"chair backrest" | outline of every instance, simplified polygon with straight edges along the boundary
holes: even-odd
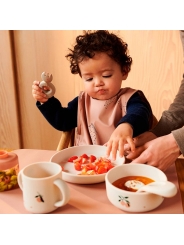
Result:
[[[59,151],[74,145],[74,135],[75,129],[70,130],[72,131],[62,131],[61,136],[59,143],[57,147],[57,151]]]

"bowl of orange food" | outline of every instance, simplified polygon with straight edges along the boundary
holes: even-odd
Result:
[[[125,157],[120,158],[117,151],[117,156],[115,161],[112,161],[111,156],[108,159],[106,156],[106,146],[94,145],[85,145],[83,146],[76,146],[67,148],[56,153],[51,157],[50,161],[57,163],[62,167],[62,179],[66,181],[71,183],[82,184],[93,184],[97,183],[104,182],[106,173],[111,169],[125,163]]]
[[[106,174],[105,179],[107,197],[112,204],[122,210],[128,212],[140,213],[141,212],[146,212],[154,209],[161,205],[165,197],[172,197],[177,194],[177,189],[175,185],[167,180],[167,177],[164,172],[155,167],[149,165],[136,163],[125,164],[112,169]]]

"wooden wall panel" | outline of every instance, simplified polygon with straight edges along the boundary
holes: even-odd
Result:
[[[53,74],[53,83],[56,88],[56,92],[55,96],[59,98],[64,105],[76,95],[78,94],[78,86],[75,82],[75,77],[70,74],[69,64],[65,57],[68,48],[70,44],[72,45],[75,34],[76,31],[14,31],[14,35],[16,55],[16,62],[18,70],[18,81],[20,100],[21,122],[21,127],[23,134],[23,148],[56,149],[61,133],[53,128],[48,123],[43,117],[36,107],[35,103],[36,103],[32,96],[31,89],[33,81],[41,79],[41,72],[46,71]]]
[[[14,149],[21,148],[21,134],[19,126],[19,117],[18,108],[17,93],[15,85],[14,60],[12,55],[11,44],[11,39],[9,31],[3,30],[5,31],[0,31],[0,148],[10,149]]]
[[[59,99],[64,106],[77,95],[83,89],[83,85],[79,76],[70,74],[69,63],[65,57],[69,48],[71,48],[76,36],[83,32],[79,30],[71,31],[64,31],[14,31],[14,35],[16,55],[16,61],[18,77],[18,83],[20,99],[21,122],[21,126],[23,138],[23,148],[56,149],[60,136],[60,132],[52,128],[46,121],[36,107],[31,92],[31,88],[33,80],[41,80],[40,76],[43,70],[53,74],[53,83],[56,88],[56,92],[55,96]],[[122,87],[127,86],[143,90],[151,104],[155,115],[159,119],[163,110],[167,109],[177,92],[181,81],[183,70],[183,53],[179,33],[179,31],[125,31],[121,30],[119,31],[113,31],[122,37],[128,44],[129,50],[133,60],[133,64],[132,69],[126,81],[122,83]]]
[[[163,111],[167,109],[173,100],[177,92],[180,85],[183,73],[183,51],[179,31],[119,31],[119,33],[124,40],[128,43],[130,54],[133,58],[133,62],[132,69],[126,81],[122,85],[131,87],[143,90],[151,104],[155,115],[159,119]]]

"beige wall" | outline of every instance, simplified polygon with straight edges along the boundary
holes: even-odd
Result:
[[[78,75],[73,75],[70,73],[69,64],[65,57],[69,48],[71,48],[76,36],[82,33],[82,31],[0,31],[0,83],[1,87],[0,94],[0,118],[1,122],[0,127],[1,132],[0,137],[0,148],[21,148],[56,149],[61,133],[50,126],[35,106],[35,102],[31,93],[31,88],[33,80],[41,80],[40,76],[43,70],[53,74],[53,83],[56,88],[56,92],[55,96],[60,99],[64,106],[78,94],[83,89],[83,85]],[[163,110],[167,109],[177,92],[182,78],[183,68],[183,53],[179,31],[139,31],[112,31],[124,39],[128,44],[129,52],[133,59],[132,69],[127,79],[121,86],[128,86],[143,90],[151,104],[155,115],[159,119]]]

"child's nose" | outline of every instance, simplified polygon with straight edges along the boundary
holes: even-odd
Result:
[[[97,78],[96,80],[95,78],[95,86],[102,86],[104,83],[102,79],[101,78]]]

